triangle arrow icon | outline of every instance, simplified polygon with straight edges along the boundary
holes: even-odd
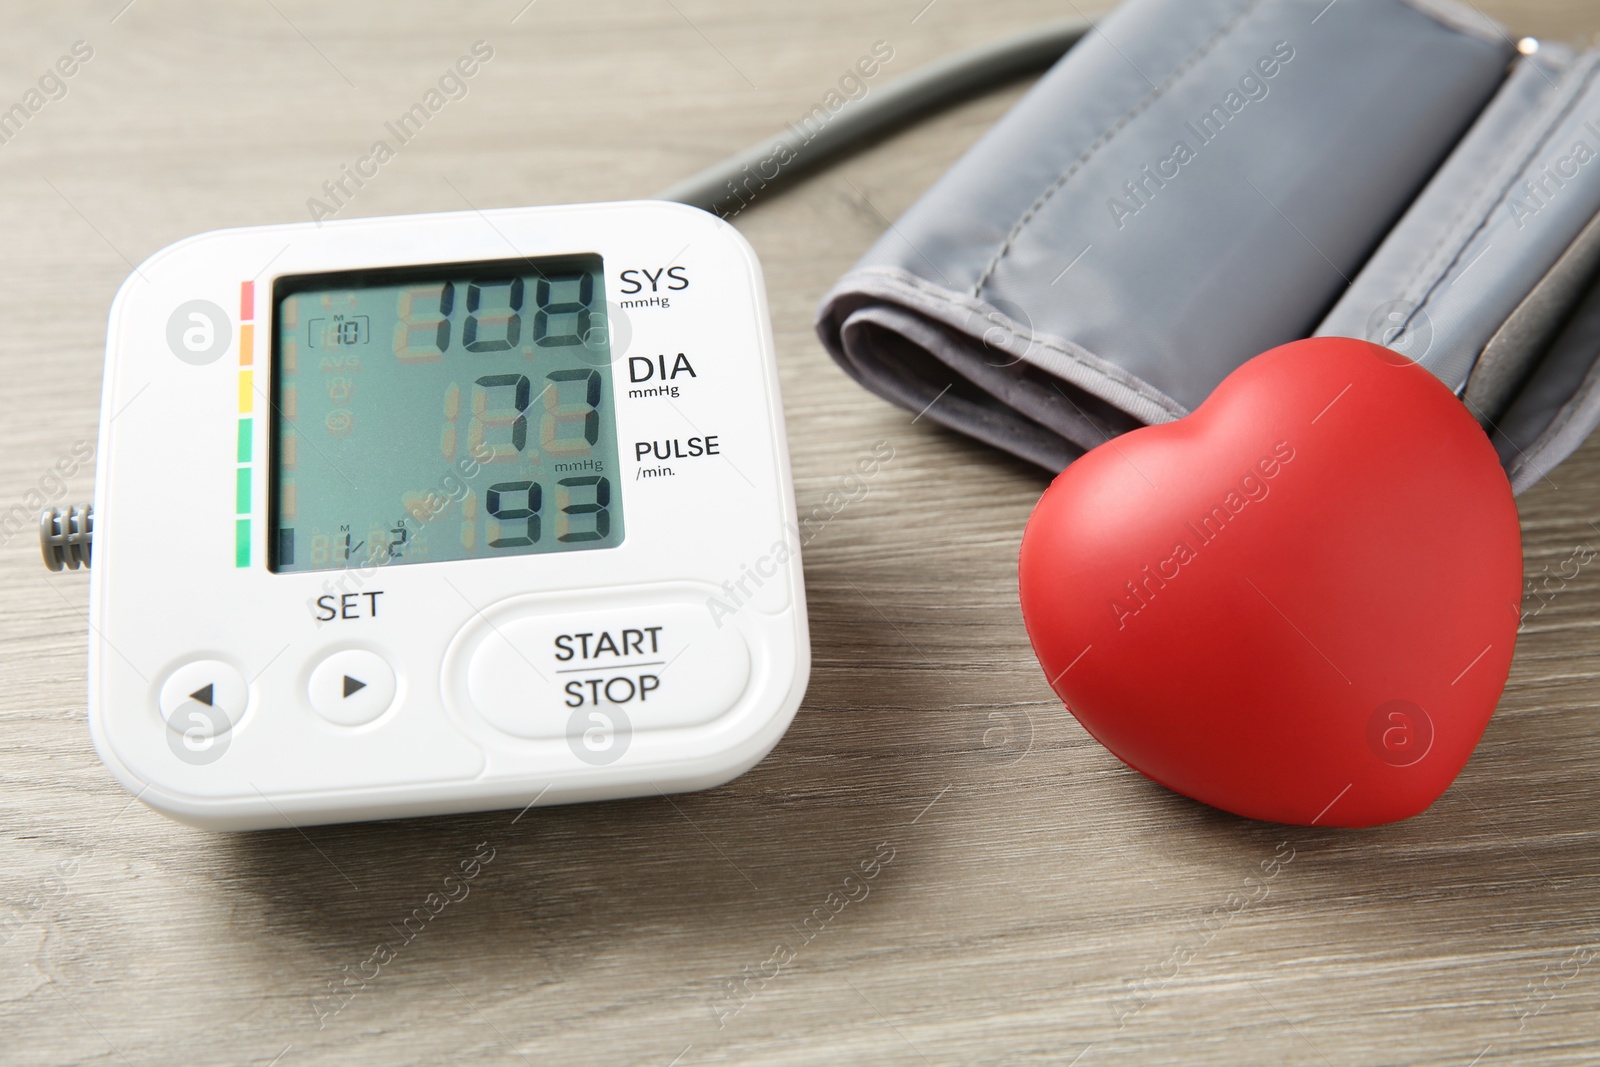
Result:
[[[208,684],[203,687],[191,693],[190,698],[199,702],[207,706],[213,706],[214,702],[214,684]]]
[[[343,682],[343,693],[344,697],[348,698],[354,693],[366,687],[366,683],[345,674]]]

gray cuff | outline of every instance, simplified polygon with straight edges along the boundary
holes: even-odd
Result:
[[[1588,401],[1585,375],[1600,349],[1600,330],[1574,311],[1600,269],[1600,51],[1576,56],[1564,48],[1548,46],[1518,64],[1502,91],[1323,324],[1318,334],[1367,337],[1416,359],[1458,392],[1494,439],[1520,492],[1576,448],[1600,420],[1600,409]]]
[[[1497,26],[1446,0],[1128,0],[1056,66],[884,236],[822,302],[816,329],[835,358],[858,381],[894,402],[1054,470],[1115,432],[1186,415],[1237,365],[1261,351],[1310,334],[1503,82],[1513,49]]]

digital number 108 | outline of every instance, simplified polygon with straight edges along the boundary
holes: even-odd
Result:
[[[403,362],[433,361],[448,351],[457,338],[466,353],[507,352],[522,344],[527,285],[522,278],[467,280],[459,334],[454,329],[458,309],[457,284],[450,281],[402,288],[399,293],[393,344],[395,356]],[[551,273],[531,281],[534,294],[531,339],[538,348],[562,348],[603,342],[603,336],[594,336],[595,276],[584,270]]]

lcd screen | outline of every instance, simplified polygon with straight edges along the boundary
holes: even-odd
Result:
[[[413,267],[282,278],[274,286],[270,570],[297,572],[611,548],[624,536],[602,260],[592,254],[437,267]]]

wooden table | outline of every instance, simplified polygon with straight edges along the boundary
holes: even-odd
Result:
[[[817,299],[879,233],[1020,95],[1020,86],[957,108],[751,209],[738,220],[766,264],[801,510],[823,501],[859,456],[887,441],[895,456],[805,550],[815,663],[805,707],[777,751],[745,777],[700,795],[512,812],[224,837],[183,828],[130,801],[94,756],[83,720],[86,580],[43,571],[31,528],[5,542],[0,626],[0,1062],[33,1063],[500,1063],[1343,1064],[1593,1063],[1600,1059],[1600,718],[1600,578],[1585,568],[1528,624],[1501,708],[1460,781],[1429,812],[1402,824],[1361,832],[1250,824],[1151,786],[1094,743],[1053,698],[1033,660],[1016,609],[1014,559],[1022,526],[1046,478],[866,395],[829,362],[810,329]],[[131,265],[169,242],[207,228],[304,219],[310,199],[479,39],[494,58],[347,206],[340,217],[643,196],[806,113],[877,40],[894,46],[884,79],[974,42],[1072,12],[1041,0],[819,0],[803,5],[704,0],[580,5],[509,0],[472,4],[78,0],[9,11],[0,45],[0,107],[10,106],[80,38],[94,55],[0,152],[0,510],[42,491],[87,501],[93,473],[81,468],[59,485],[49,471],[95,434],[105,310]],[[1528,574],[1554,573],[1582,546],[1600,546],[1600,443],[1593,443],[1522,499]],[[1517,32],[1580,40],[1600,27],[1593,0],[1484,3]],[[397,929],[464,859],[489,856],[466,896],[403,941]],[[337,1000],[329,988],[362,973],[379,942],[400,943],[393,959]]]

